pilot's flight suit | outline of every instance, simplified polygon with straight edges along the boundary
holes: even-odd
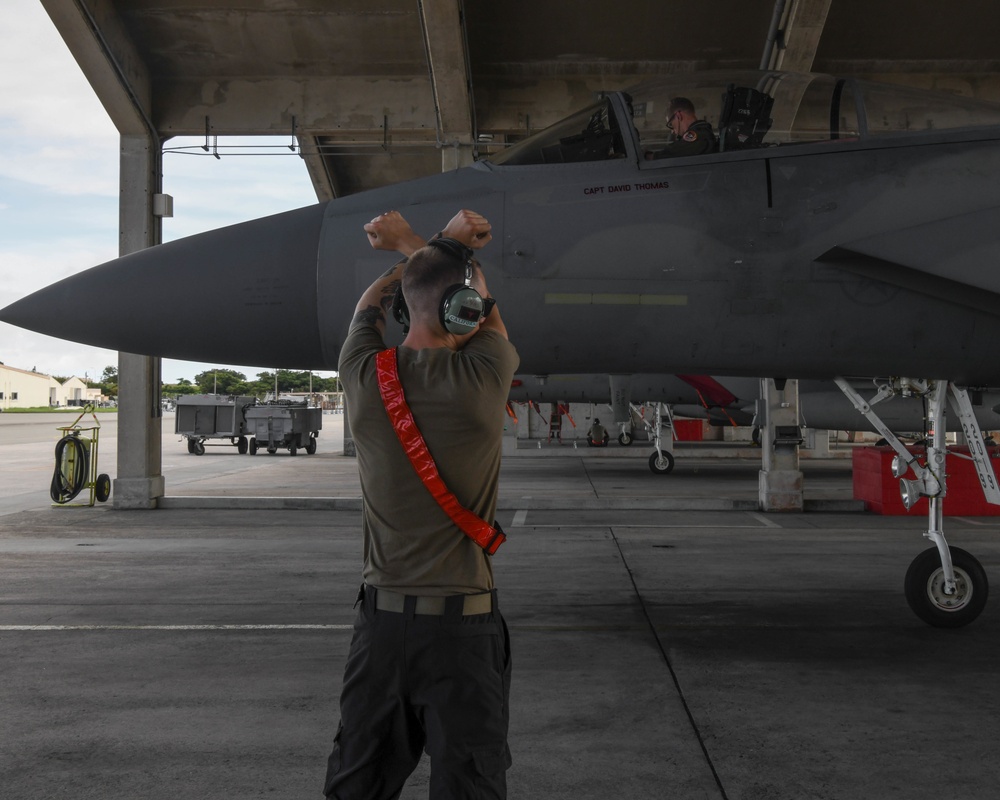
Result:
[[[698,120],[692,124],[684,134],[661,150],[651,152],[647,158],[656,159],[670,157],[692,156],[718,152],[718,143],[711,124],[704,120]]]

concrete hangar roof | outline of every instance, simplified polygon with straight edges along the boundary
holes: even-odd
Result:
[[[646,78],[702,69],[757,69],[766,59],[767,68],[830,73],[932,88],[1000,102],[1000,16],[994,0],[973,0],[945,5],[935,0],[715,0],[706,3],[692,0],[507,0],[501,3],[463,0],[41,0],[122,135],[154,133],[162,142],[174,136],[274,135],[296,140],[320,201],[468,163],[474,156],[546,126],[590,102],[597,92],[626,88]]]

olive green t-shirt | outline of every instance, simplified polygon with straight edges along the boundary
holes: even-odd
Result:
[[[415,471],[395,433],[380,396],[375,367],[375,355],[386,347],[377,329],[362,323],[354,325],[341,350],[339,370],[356,447],[363,500],[363,578],[368,585],[414,595],[444,595],[486,592],[494,588],[490,557],[458,528],[436,502]],[[513,375],[519,362],[515,348],[502,336],[488,329],[473,336],[462,350],[398,348],[398,370],[405,397],[445,485],[464,507],[492,524],[495,514],[505,408]]]

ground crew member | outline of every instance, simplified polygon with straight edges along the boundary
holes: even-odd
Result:
[[[609,435],[606,429],[601,423],[599,418],[595,418],[591,427],[588,433],[588,445],[595,447],[602,447],[607,445],[609,439]]]
[[[511,762],[507,741],[510,675],[509,637],[497,606],[490,555],[451,520],[422,481],[401,444],[380,392],[385,317],[400,284],[409,314],[409,330],[397,353],[399,379],[408,407],[446,486],[468,510],[484,520],[494,520],[505,406],[518,359],[497,309],[470,323],[469,332],[451,333],[442,321],[442,301],[457,285],[470,283],[485,301],[484,314],[491,304],[482,270],[470,257],[491,240],[489,221],[472,211],[460,211],[427,247],[397,211],[380,215],[364,226],[374,248],[399,251],[410,256],[377,279],[362,295],[340,357],[339,370],[355,440],[363,498],[363,587],[340,700],[341,718],[328,764],[325,795],[340,800],[390,800],[397,797],[425,748],[431,760],[430,797],[436,800],[500,800],[506,797],[506,770]]]

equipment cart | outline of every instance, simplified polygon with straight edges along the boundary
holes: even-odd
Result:
[[[271,400],[246,409],[247,432],[250,437],[249,444],[249,453],[254,456],[260,447],[266,447],[268,453],[274,454],[279,447],[288,449],[291,455],[296,455],[299,448],[304,448],[309,455],[316,453],[316,438],[322,426],[322,408],[308,405],[306,400]]]
[[[93,404],[87,404],[71,425],[56,428],[63,435],[56,445],[55,451],[56,461],[50,488],[50,495],[55,504],[79,506],[85,505],[94,506],[95,501],[104,502],[110,498],[112,486],[110,476],[98,473],[98,446],[100,425]],[[89,489],[89,503],[69,503],[84,489]],[[93,421],[91,426],[81,425],[81,420],[89,413]]]
[[[256,402],[255,396],[212,395],[183,395],[178,397],[175,418],[175,432],[187,439],[188,452],[197,455],[205,454],[205,442],[210,439],[228,439],[230,445],[235,445],[241,455],[248,451],[245,410]]]

